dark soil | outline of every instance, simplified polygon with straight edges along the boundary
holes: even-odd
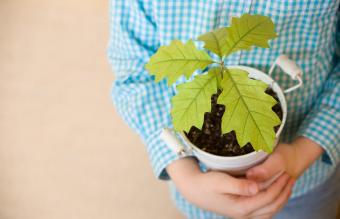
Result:
[[[215,155],[224,156],[237,156],[246,154],[255,151],[250,143],[241,148],[239,144],[237,143],[236,136],[234,131],[221,135],[221,121],[223,114],[225,110],[225,106],[217,104],[217,98],[221,92],[220,90],[217,94],[212,95],[211,100],[211,104],[212,108],[211,112],[205,113],[203,126],[201,130],[193,126],[186,135],[191,142],[204,151]],[[278,115],[281,120],[283,114],[282,109],[280,103],[279,103],[272,107],[273,111]],[[274,97],[279,102],[277,95],[271,88],[267,88],[266,93]],[[274,128],[275,132],[280,128],[278,126]]]

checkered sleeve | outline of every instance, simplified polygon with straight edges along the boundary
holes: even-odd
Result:
[[[112,89],[112,98],[117,110],[122,117],[124,121],[138,133],[146,146],[153,169],[156,176],[161,179],[167,179],[169,178],[165,170],[166,166],[177,158],[176,154],[168,148],[164,142],[159,137],[160,132],[163,127],[171,127],[170,108],[170,99],[173,95],[173,89],[168,87],[164,80],[159,83],[155,83],[153,77],[147,73],[144,67],[149,58],[156,50],[159,46],[159,41],[156,30],[157,28],[152,16],[152,10],[151,5],[146,5],[136,1],[116,1],[114,0],[110,2],[110,36],[108,50],[108,58],[116,77]]]
[[[329,158],[332,164],[337,165],[340,161],[340,63],[338,62],[332,73],[330,75],[324,86],[324,88],[315,105],[311,112],[307,115],[299,129],[299,135],[304,136],[312,140],[320,145],[324,149],[326,153],[326,157]]]
[[[326,152],[324,158],[326,157],[325,161],[329,160],[332,164],[336,165],[340,163],[340,60],[340,23],[338,19],[337,31],[335,33],[336,50],[337,57],[335,57],[335,66],[333,70],[330,74],[324,85],[322,93],[319,96],[311,112],[306,117],[299,128],[298,135],[307,137],[320,145]],[[338,13],[338,18],[340,18],[340,13]]]
[[[330,159],[332,164],[337,165],[340,161],[340,63],[338,63],[336,67],[324,85],[324,89],[311,112],[307,115],[299,129],[299,135],[304,136],[310,139],[319,144],[323,148]]]

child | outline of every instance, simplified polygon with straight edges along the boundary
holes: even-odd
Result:
[[[336,55],[336,42],[340,38],[336,29],[338,18],[339,0],[317,0],[257,1],[253,0],[197,1],[157,1],[135,0],[131,1],[115,0],[110,2],[111,23],[108,56],[117,78],[112,89],[113,100],[119,112],[128,124],[137,131],[146,145],[156,176],[160,179],[172,181],[169,183],[176,206],[189,218],[270,218],[331,219],[336,217],[336,210],[339,197],[340,173],[340,126],[340,63]],[[249,170],[244,179],[233,177],[223,172],[211,171],[205,172],[201,170],[196,160],[192,157],[178,158],[159,137],[162,128],[171,126],[170,109],[170,98],[174,95],[175,86],[168,88],[166,81],[155,83],[144,67],[149,58],[162,45],[168,45],[171,40],[176,39],[184,41],[221,26],[228,26],[231,17],[241,15],[245,13],[267,15],[275,22],[278,38],[272,40],[270,49],[256,48],[249,52],[240,52],[230,56],[226,61],[226,65],[249,65],[266,72],[279,54],[286,54],[302,68],[304,85],[302,89],[286,95],[288,106],[288,116],[284,132],[276,149],[265,162]],[[286,172],[266,190],[260,191],[258,184],[270,178],[282,170]],[[287,86],[291,81],[279,72],[275,78],[282,87]]]

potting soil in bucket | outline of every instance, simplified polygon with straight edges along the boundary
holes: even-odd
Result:
[[[242,147],[237,142],[235,133],[234,131],[221,135],[221,122],[223,114],[225,110],[225,106],[223,105],[217,104],[217,98],[221,92],[219,92],[211,97],[211,112],[205,113],[204,118],[204,122],[201,130],[193,126],[187,134],[186,132],[187,137],[192,143],[205,152],[220,156],[238,156],[250,153],[254,151],[253,146],[249,143]],[[278,116],[282,121],[283,112],[278,98],[275,92],[268,86],[266,93],[270,95],[279,102],[272,108]],[[277,126],[273,129],[277,132],[280,126]]]

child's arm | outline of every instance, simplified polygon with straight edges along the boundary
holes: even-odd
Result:
[[[285,144],[279,145],[273,154],[263,164],[248,171],[247,176],[252,179],[265,180],[271,177],[281,170],[284,170],[292,176],[296,178],[302,174],[306,169],[318,159],[323,152],[325,152],[325,156],[329,158],[331,165],[337,166],[340,162],[340,77],[340,47],[339,42],[335,42],[338,54],[335,58],[334,67],[324,84],[323,89],[313,107],[304,120],[297,134],[298,138],[289,145]],[[340,23],[338,19],[338,26],[334,40],[340,40]],[[305,83],[312,83],[312,81],[308,81]]]
[[[170,99],[173,94],[173,89],[168,87],[165,80],[155,84],[153,77],[143,68],[152,54],[160,47],[159,36],[153,14],[152,2],[146,3],[142,1],[110,1],[110,37],[108,51],[108,58],[116,76],[112,89],[112,98],[117,110],[128,125],[134,129],[140,136],[146,145],[149,157],[156,177],[162,179],[169,179],[164,167],[170,163],[177,159],[176,155],[159,137],[162,128],[171,126],[170,109]],[[133,148],[126,148],[126,153],[133,153]]]
[[[330,159],[331,165],[337,166],[340,162],[340,75],[340,68],[339,55],[335,62],[335,66],[324,85],[324,89],[317,100],[313,108],[306,117],[301,126],[297,135],[298,137],[290,144],[279,144],[272,155],[262,164],[251,169],[247,173],[247,178],[259,181],[265,181],[276,175],[279,172],[283,170],[291,176],[297,178],[323,154]],[[338,20],[338,27],[335,39],[340,40],[340,23]],[[260,214],[269,209],[268,207],[258,211],[256,214]],[[273,207],[271,211],[277,212]]]
[[[247,172],[247,178],[252,179],[258,181],[264,181],[268,180],[275,175],[281,171],[285,171],[287,173],[292,177],[296,179],[313,163],[320,157],[324,150],[318,144],[307,138],[303,137],[299,137],[294,141],[290,144],[279,144],[275,150],[264,163],[255,167],[251,169]]]

